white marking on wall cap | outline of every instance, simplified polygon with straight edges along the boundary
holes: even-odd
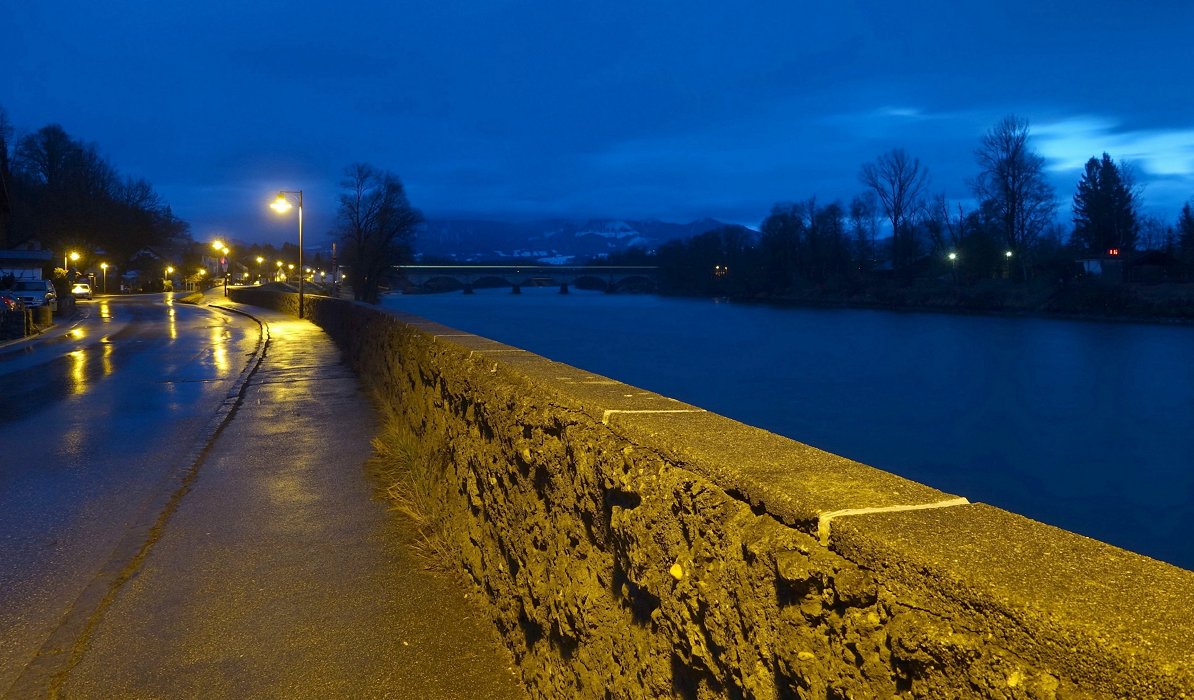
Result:
[[[935,509],[971,504],[964,496],[938,502],[913,505],[904,505],[847,509],[833,511],[821,514],[818,519],[818,534],[820,542],[823,546],[827,546],[830,533],[830,524],[833,519],[846,516]]]
[[[491,350],[471,350],[468,356],[470,359],[475,355],[484,355],[508,353],[522,353],[527,351],[519,349],[495,349]]]
[[[678,409],[656,410],[646,409],[648,410],[605,410],[602,419],[602,425],[609,425],[609,419],[612,414],[657,414],[666,413],[670,414],[679,413],[699,413],[706,412],[705,409]]]

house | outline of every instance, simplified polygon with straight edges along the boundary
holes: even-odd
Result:
[[[1076,261],[1082,268],[1083,274],[1087,276],[1099,277],[1107,281],[1116,282],[1123,281],[1123,261],[1120,255],[1120,250],[1116,248],[1111,248],[1104,255],[1096,257],[1082,258]]]
[[[0,250],[0,278],[6,278],[10,276],[17,279],[43,279],[43,270],[49,265],[53,254],[48,250],[20,249],[18,250]]]

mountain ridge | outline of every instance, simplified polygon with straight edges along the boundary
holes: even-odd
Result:
[[[504,259],[533,260],[546,263],[566,263],[585,258],[598,259],[636,247],[652,250],[673,239],[685,239],[727,226],[751,231],[747,228],[706,217],[686,223],[676,223],[653,219],[610,218],[577,219],[549,218],[520,222],[465,218],[431,218],[421,225],[414,244],[417,259],[441,259],[459,262],[474,262]]]

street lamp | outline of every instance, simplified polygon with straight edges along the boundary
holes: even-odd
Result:
[[[165,269],[165,276],[163,282],[163,291],[167,291],[165,288],[167,282],[171,282],[170,277],[174,273],[174,268],[171,266],[167,266]],[[171,285],[172,288],[172,282]]]
[[[100,265],[103,275],[103,291],[105,295],[107,293],[106,286],[106,273],[109,266],[107,262],[102,262]]]
[[[958,255],[956,252],[950,251],[947,256],[951,263],[952,272],[955,284],[957,281],[957,263]]]
[[[298,265],[300,269],[298,309],[298,316],[301,320],[304,315],[304,276],[301,272],[303,259],[303,194],[301,189],[296,191],[280,191],[275,200],[270,206],[280,214],[288,212],[292,205],[287,195],[296,195],[298,211]]]
[[[258,284],[261,284],[261,280],[263,279],[262,270],[262,265],[264,261],[264,257],[260,256],[256,256],[256,261],[258,264],[258,272],[257,276]]]
[[[73,251],[68,254],[64,254],[64,270],[69,271],[68,261],[67,263],[68,257],[71,262],[77,262],[80,258],[80,253]]]
[[[220,261],[223,268],[224,296],[227,297],[228,276],[230,267],[228,257],[230,249],[222,240],[216,239],[212,244],[213,249],[222,254]]]

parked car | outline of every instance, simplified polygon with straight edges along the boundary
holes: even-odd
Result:
[[[16,311],[21,305],[14,293],[8,290],[0,291],[0,311]]]
[[[92,290],[89,283],[80,281],[74,284],[71,291],[73,297],[77,299],[84,298],[89,300],[93,298]]]
[[[16,281],[12,291],[18,300],[22,302],[28,307],[35,307],[47,305],[53,310],[57,311],[57,297],[53,283],[48,280],[30,280],[26,279]]]

